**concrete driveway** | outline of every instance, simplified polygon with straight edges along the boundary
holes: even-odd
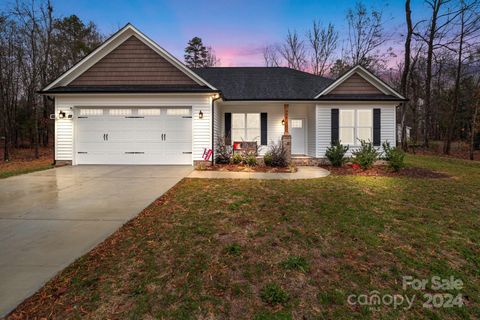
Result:
[[[186,166],[69,166],[0,180],[0,317],[8,313],[26,298],[33,294],[46,282],[76,259],[96,246],[126,222],[137,215],[140,211],[190,173],[194,167]]]

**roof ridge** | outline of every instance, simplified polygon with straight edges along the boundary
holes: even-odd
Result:
[[[261,66],[234,66],[230,67],[222,66],[216,66],[214,67],[210,67],[190,68],[193,70],[226,70],[231,69],[229,70],[238,69],[282,69],[287,71],[291,71],[305,75],[327,80],[336,80],[331,78],[314,74],[309,72],[303,71],[288,67],[280,66],[273,67]]]

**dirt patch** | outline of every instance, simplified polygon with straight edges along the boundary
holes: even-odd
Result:
[[[257,166],[249,166],[233,164],[216,164],[218,165],[209,166],[202,169],[208,171],[218,171],[241,172],[257,172],[278,173],[291,173],[296,171],[293,167],[279,167]]]
[[[429,169],[417,167],[409,167],[400,169],[397,173],[387,166],[375,166],[369,169],[365,170],[348,165],[341,167],[336,167],[325,165],[321,165],[322,168],[329,170],[332,174],[337,175],[347,175],[370,176],[406,177],[416,178],[437,179],[445,178],[449,178],[449,175],[441,172],[437,172]]]

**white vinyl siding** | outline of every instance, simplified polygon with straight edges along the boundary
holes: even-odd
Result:
[[[326,149],[330,146],[331,142],[331,108],[326,106],[321,106],[317,105],[316,109],[317,113],[317,129],[316,133],[317,143],[317,152],[316,157],[324,157],[325,155]]]
[[[97,95],[93,94],[75,95],[64,95],[55,97],[56,115],[61,110],[73,112],[75,108],[83,107],[97,109],[104,107],[112,107],[118,109],[130,109],[136,111],[136,109],[145,109],[159,107],[174,107],[186,109],[191,106],[192,126],[192,152],[193,160],[203,160],[202,156],[205,148],[210,149],[212,144],[211,137],[211,97],[207,95],[183,95],[139,94],[119,94]],[[56,160],[74,160],[73,154],[75,146],[73,142],[75,129],[75,119],[56,119]],[[203,118],[199,120],[199,113],[201,110],[203,114]]]
[[[381,107],[381,141],[382,143],[386,141],[390,142],[391,147],[396,145],[396,136],[395,132],[396,120],[396,113],[394,107]]]
[[[55,147],[55,160],[72,160],[73,150],[73,121],[70,119],[57,119],[55,122],[55,140],[56,138]],[[56,115],[60,110],[62,109],[56,109]]]

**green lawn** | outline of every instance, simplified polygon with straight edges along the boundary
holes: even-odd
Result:
[[[355,319],[362,318],[385,319],[446,319],[474,319],[480,316],[480,163],[436,157],[408,156],[408,165],[428,168],[447,173],[453,177],[446,179],[424,179],[389,177],[332,176],[325,178],[305,181],[185,180],[93,251],[73,264],[32,298],[18,308],[15,314],[63,318],[82,317],[88,318],[179,319]],[[431,289],[420,291],[402,289],[402,275],[423,279],[438,276],[445,278],[454,277],[463,281],[463,289],[437,292],[463,295],[464,307],[426,309],[422,307],[424,293],[436,293]],[[383,305],[377,308],[347,304],[347,298],[352,294],[367,294],[375,289],[380,295],[399,294],[417,297],[410,311]]]

